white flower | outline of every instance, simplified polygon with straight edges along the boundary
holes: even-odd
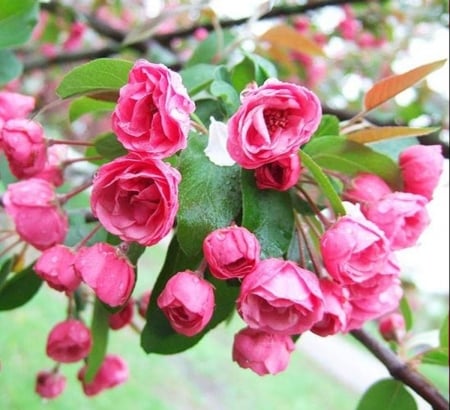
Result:
[[[226,148],[228,135],[227,130],[227,126],[224,122],[216,121],[212,116],[210,119],[211,121],[209,129],[209,139],[207,147],[204,151],[206,156],[215,164],[221,166],[231,166],[235,164],[235,162],[230,156]]]

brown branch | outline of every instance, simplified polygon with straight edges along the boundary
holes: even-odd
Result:
[[[361,329],[352,331],[351,334],[367,348],[377,359],[381,361],[388,370],[392,377],[402,382],[411,388],[431,405],[434,410],[448,410],[449,406],[448,402],[435,387],[428,382],[422,375],[399,359],[399,357],[383,344],[377,340],[364,330]]]

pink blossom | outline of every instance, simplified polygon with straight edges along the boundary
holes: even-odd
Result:
[[[367,31],[362,31],[357,38],[356,42],[357,42],[358,46],[362,48],[374,48],[378,46],[379,44],[377,41],[376,37],[371,33]]]
[[[208,30],[203,27],[198,27],[194,32],[194,38],[199,41],[203,41],[204,40],[208,37],[209,33]]]
[[[365,216],[382,230],[390,241],[392,249],[396,250],[414,246],[422,233],[429,224],[430,220],[426,207],[427,199],[420,195],[402,192],[393,192],[376,201],[368,203],[361,208]]]
[[[64,242],[68,229],[68,221],[67,216],[60,207],[56,195],[54,188],[51,184],[44,180],[35,178],[31,178],[20,182],[9,184],[3,198],[6,213],[12,218],[15,224],[16,231],[23,240],[40,250],[44,250],[53,246]]]
[[[355,203],[361,203],[375,201],[392,192],[389,186],[382,178],[375,174],[365,173],[361,173],[354,177],[348,185],[346,186],[342,195],[343,199]]]
[[[178,207],[178,185],[181,179],[179,172],[174,168],[162,161],[153,159],[150,154],[133,152],[118,158],[100,167],[94,179],[91,197],[91,208],[107,231],[119,236],[123,241],[133,241],[145,246],[149,246],[157,243],[168,234],[174,223]]]
[[[71,363],[79,361],[85,358],[89,353],[92,347],[91,331],[81,321],[74,319],[68,319],[59,323],[53,327],[47,338],[46,351],[47,355],[52,359],[61,363]]]
[[[27,117],[33,110],[35,106],[35,98],[31,96],[24,95],[20,93],[5,91],[0,91],[0,120],[6,121],[12,119],[23,119]]]
[[[85,366],[80,369],[77,375],[78,380],[82,383],[83,392],[88,396],[94,396],[107,389],[112,388],[124,383],[129,378],[129,371],[127,363],[119,356],[110,354],[105,356],[104,360],[102,364],[93,379],[89,382],[85,380],[85,378],[87,367]]]
[[[161,64],[154,64],[142,59],[136,62],[130,72],[128,83],[120,89],[120,95],[112,117],[112,126],[119,140],[128,150],[137,151],[144,151],[156,158],[166,158],[187,146],[187,135],[190,128],[190,114],[195,110],[195,105],[191,100],[184,86],[180,75]]]
[[[444,159],[442,152],[442,147],[439,145],[432,145],[428,146],[420,145],[414,145],[402,151],[399,156],[399,163],[403,180],[404,187],[404,191],[424,196],[431,201],[435,189],[438,184],[441,175],[443,171]]]
[[[34,175],[35,178],[45,179],[56,187],[63,185],[64,181],[64,172],[63,161],[67,155],[67,146],[56,144],[58,145],[53,145],[47,148],[47,156],[45,165],[41,171]]]
[[[322,319],[323,313],[323,298],[317,277],[311,272],[300,267],[291,261],[274,258],[270,258],[261,261],[253,272],[244,277],[237,302],[237,311],[249,327],[272,333],[287,335],[300,334],[310,329],[314,324]]]
[[[392,312],[380,318],[378,322],[378,329],[383,338],[387,341],[394,341],[398,342],[402,340],[406,333],[406,327],[405,320],[402,314],[398,312]]]
[[[340,218],[329,228],[325,232],[321,238],[320,245],[324,265],[331,277],[340,284],[348,285],[358,283],[365,282],[382,271],[386,265],[391,252],[390,244],[384,234],[374,223],[367,220],[361,215],[347,215]]]
[[[37,375],[36,379],[35,390],[36,393],[43,398],[48,399],[52,399],[60,395],[64,391],[67,382],[66,378],[63,374],[53,371],[40,371]]]
[[[259,261],[261,248],[258,240],[255,235],[243,227],[235,226],[229,226],[229,227],[217,229],[208,234],[203,243],[203,250],[205,259],[212,275],[219,279],[242,278],[253,270]]]
[[[34,176],[44,169],[47,157],[47,150],[42,127],[36,122],[25,119],[13,119],[5,122],[2,129],[0,130],[3,148],[11,171],[18,179],[29,178]]]
[[[157,298],[157,304],[169,321],[173,329],[177,332],[186,336],[193,336],[202,331],[209,322],[213,314],[214,306],[214,293],[213,286],[207,281],[201,278],[193,272],[189,271],[183,271],[176,274],[168,280],[163,290]]]
[[[109,327],[114,330],[118,330],[122,328],[131,323],[134,313],[134,301],[130,298],[126,304],[117,312],[110,315],[108,319]]]
[[[253,169],[296,153],[300,146],[308,142],[312,135],[319,125],[321,117],[321,106],[318,97],[307,88],[291,83],[284,82],[274,79],[269,79],[259,88],[247,88],[242,94],[242,104],[235,114],[233,114],[228,123],[228,129],[229,137],[227,143],[227,148],[232,158],[244,168]]]
[[[279,191],[285,191],[293,187],[298,181],[301,171],[300,160],[297,153],[295,153],[289,156],[261,166],[261,167],[256,168],[255,172],[256,186],[260,189],[273,189]]]
[[[147,290],[139,297],[138,302],[138,311],[139,315],[145,319],[152,292],[150,291],[152,290]]]
[[[81,277],[84,282],[93,290],[98,298],[103,302],[113,307],[121,306],[128,300],[135,285],[135,275],[134,268],[126,257],[120,250],[109,244],[99,242],[89,247],[83,247],[78,250],[74,263],[75,269]]]
[[[80,21],[76,21],[71,25],[68,37],[64,42],[62,46],[64,50],[69,51],[73,51],[80,47],[82,40],[84,34],[86,30],[86,25]]]
[[[76,272],[73,265],[75,256],[71,249],[63,245],[57,244],[50,248],[44,250],[35,263],[34,268],[36,274],[46,281],[51,288],[60,291],[64,291],[68,293],[72,292],[81,284],[81,279]]]
[[[347,321],[347,314],[351,308],[348,301],[348,293],[345,288],[329,279],[324,278],[319,280],[320,287],[323,295],[324,307],[324,314],[322,319],[314,324],[311,330],[314,333],[321,336],[326,336],[336,334],[343,331],[346,327]]]
[[[286,335],[268,333],[247,327],[241,330],[235,335],[234,340],[232,354],[232,358],[241,368],[248,368],[261,376],[269,374],[276,374],[285,370],[288,366],[291,353],[295,350],[295,346],[290,336]]]

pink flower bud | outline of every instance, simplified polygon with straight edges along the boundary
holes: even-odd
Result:
[[[439,145],[432,145],[428,146],[420,145],[414,145],[401,152],[399,156],[399,163],[404,185],[404,191],[424,196],[431,201],[435,189],[438,184],[441,175],[443,171],[444,159],[442,152],[442,147]]]
[[[142,59],[136,61],[130,72],[128,83],[120,89],[120,95],[112,117],[112,126],[120,142],[129,150],[147,152],[155,158],[165,158],[171,156],[179,150],[185,148],[187,144],[187,137],[190,127],[190,114],[195,110],[195,104],[190,98],[184,86],[180,75],[161,64],[155,64]]]
[[[214,295],[213,286],[207,281],[201,278],[192,271],[184,271],[176,274],[168,280],[165,287],[158,297],[157,302],[158,307],[162,310],[175,331],[186,336],[193,336],[202,331],[209,322],[213,314],[214,306]]]
[[[12,119],[26,118],[32,111],[35,106],[35,101],[34,97],[25,95],[19,93],[4,91],[0,91],[0,120],[6,121]]]
[[[268,258],[260,262],[254,271],[244,277],[237,302],[237,311],[249,327],[272,333],[287,335],[296,335],[308,330],[323,317],[323,298],[317,277],[311,272],[300,267],[291,261],[274,258]]]
[[[149,304],[151,296],[151,290],[147,290],[142,294],[138,300],[138,311],[139,315],[145,319]]]
[[[73,264],[75,259],[75,255],[71,250],[71,249],[63,245],[56,245],[43,251],[37,260],[34,266],[34,270],[41,278],[47,282],[50,287],[59,291],[72,292],[80,285],[81,279],[75,271]]]
[[[387,341],[391,341],[400,342],[404,337],[406,333],[406,328],[405,321],[403,315],[397,312],[393,312],[379,319],[378,324],[378,329],[383,338]]]
[[[23,240],[40,250],[44,250],[56,245],[64,242],[68,229],[68,221],[67,216],[60,207],[55,193],[54,186],[43,179],[32,178],[8,185],[7,190],[3,197],[3,201],[6,213],[12,218],[15,224],[16,231]]]
[[[36,122],[26,119],[12,119],[4,123],[1,132],[2,145],[11,171],[18,179],[29,178],[34,176],[44,168],[47,157],[47,150],[42,127]]]
[[[86,25],[81,22],[76,21],[71,26],[68,38],[64,41],[63,45],[63,49],[67,51],[73,51],[80,47],[82,40],[82,38],[86,30]]]
[[[196,40],[201,41],[205,40],[208,36],[209,34],[208,30],[202,27],[198,27],[194,32],[194,36]]]
[[[130,298],[126,304],[125,304],[121,310],[110,315],[108,319],[109,327],[114,330],[120,329],[124,327],[130,323],[133,317],[134,311],[134,301]]]
[[[42,371],[37,374],[35,388],[36,393],[43,398],[48,399],[52,399],[60,395],[64,390],[66,386],[66,377],[58,372],[50,371]]]
[[[92,341],[90,329],[84,325],[81,321],[74,319],[68,319],[55,325],[49,334],[47,339],[46,350],[47,355],[52,359],[61,363],[72,363],[84,359],[90,352],[92,345]]]
[[[375,201],[392,192],[390,188],[384,180],[380,177],[378,175],[366,173],[362,173],[353,178],[350,185],[346,187],[342,195],[343,199],[355,203],[361,203]]]
[[[98,371],[91,382],[85,382],[85,376],[87,368],[86,365],[79,370],[77,377],[82,384],[83,392],[88,396],[92,396],[96,395],[104,390],[115,387],[125,382],[129,376],[129,370],[126,362],[120,357],[116,355],[106,355],[104,360]]]
[[[203,245],[204,256],[212,275],[219,279],[242,278],[253,270],[260,259],[260,252],[261,250],[259,242],[255,235],[243,227],[236,226],[224,227],[211,232],[204,240]]]
[[[64,158],[65,160],[67,153],[67,146],[61,145],[53,145],[47,148],[47,159],[43,169],[33,177],[43,179],[57,187],[61,186],[64,182],[64,170],[62,164]]]
[[[366,204],[361,208],[365,216],[382,230],[391,243],[392,249],[397,250],[407,248],[415,245],[418,239],[430,222],[430,219],[426,207],[427,199],[420,195],[402,192],[393,192],[376,201]]]
[[[98,298],[103,302],[113,307],[121,306],[128,300],[134,287],[135,281],[135,275],[133,267],[125,256],[115,247],[106,243],[97,243],[92,246],[82,248],[77,252],[74,265],[76,270],[83,280],[95,293]]]
[[[284,335],[267,333],[259,330],[246,327],[241,330],[235,335],[233,344],[232,357],[233,361],[237,362],[240,367],[250,369],[261,376],[269,374],[276,374],[285,370],[288,366],[291,353],[295,350],[295,346],[290,336]]]
[[[295,185],[298,181],[301,171],[300,160],[297,153],[289,156],[267,164],[263,165],[255,170],[256,186],[260,189],[273,189],[279,191],[286,191]]]

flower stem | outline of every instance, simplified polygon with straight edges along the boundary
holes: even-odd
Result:
[[[103,226],[99,223],[97,223],[91,231],[75,246],[76,251],[77,250],[84,246],[102,227]]]
[[[60,204],[62,205],[64,204],[73,197],[80,193],[91,186],[92,184],[92,180],[90,180],[86,182],[77,187],[72,191],[62,195],[59,198]]]
[[[71,159],[63,161],[61,164],[64,167],[68,166],[74,163],[85,161],[91,161],[100,160],[104,158],[101,156],[92,156],[90,157],[84,157]]]
[[[88,147],[90,146],[94,146],[94,144],[90,142],[82,141],[65,140],[53,139],[47,139],[47,145],[50,146],[60,144],[75,146],[84,146]]]

